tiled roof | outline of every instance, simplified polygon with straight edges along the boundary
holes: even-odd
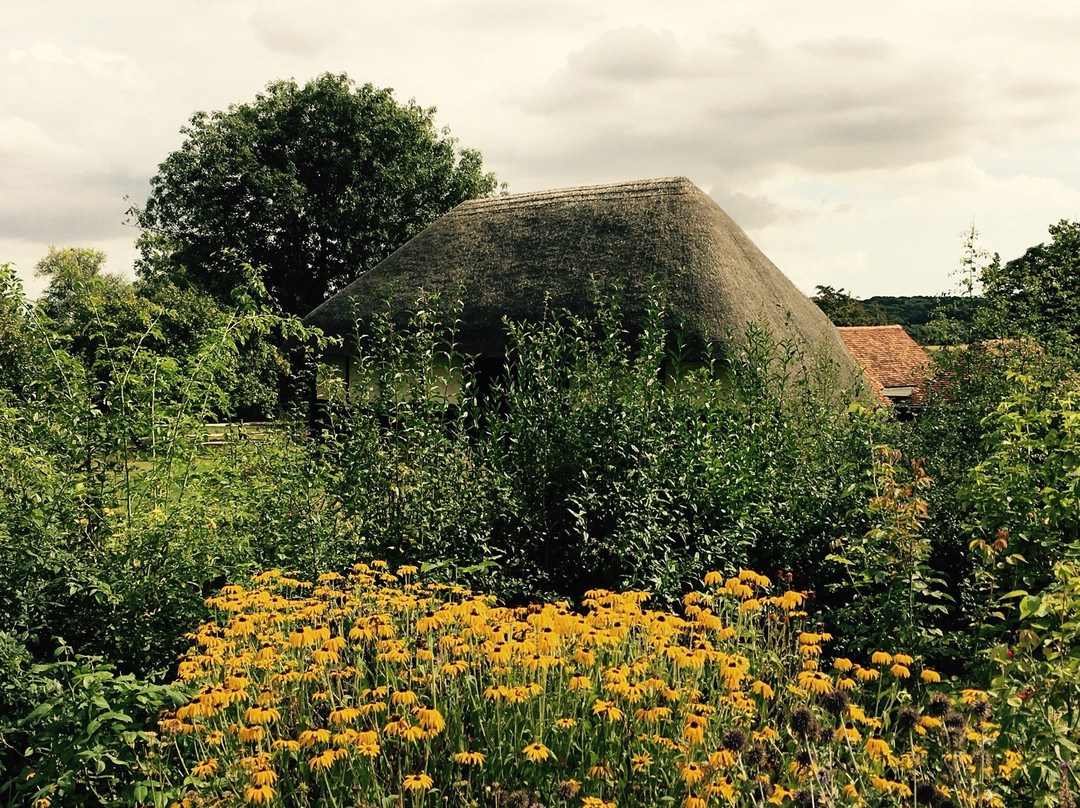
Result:
[[[888,388],[914,388],[911,396],[906,399],[906,403],[914,403],[922,399],[929,374],[931,361],[928,355],[907,333],[900,325],[879,326],[851,326],[837,328],[846,348],[862,369],[864,378],[880,400],[886,403],[892,403],[896,400],[887,396],[882,392]]]

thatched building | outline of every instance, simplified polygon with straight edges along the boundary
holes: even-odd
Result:
[[[632,338],[653,280],[661,283],[674,326],[683,328],[687,337],[721,342],[743,334],[749,321],[766,325],[777,339],[792,340],[810,354],[833,361],[845,377],[857,372],[836,331],[825,315],[788,280],[711,198],[685,178],[669,178],[492,197],[462,203],[306,317],[305,323],[347,337],[392,298],[396,306],[409,307],[424,293],[461,300],[459,348],[484,360],[500,361],[507,336],[502,320],[537,321],[548,313],[569,312],[587,317],[594,305],[594,291],[622,290],[624,326]]]

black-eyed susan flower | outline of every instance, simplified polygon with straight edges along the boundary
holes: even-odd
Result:
[[[592,689],[592,684],[588,676],[578,675],[570,678],[567,685],[568,689],[572,691],[583,691]]]
[[[924,669],[920,672],[920,676],[923,681],[929,683],[941,683],[941,677],[939,673],[930,669]]]
[[[274,770],[267,768],[260,768],[251,774],[251,782],[258,786],[273,785],[277,780],[277,775]]]
[[[692,744],[699,744],[704,742],[704,736],[708,723],[707,719],[702,716],[690,715],[685,722],[682,735],[683,739]]]
[[[210,758],[201,762],[194,767],[192,772],[196,777],[205,778],[213,776],[218,768],[218,758]]]
[[[440,711],[434,708],[416,707],[414,712],[417,722],[423,729],[436,733],[441,732],[445,727],[445,721]]]
[[[352,723],[360,714],[360,710],[355,707],[341,707],[330,712],[329,717],[330,723],[335,724]]]
[[[237,734],[242,742],[249,743],[253,743],[262,740],[265,736],[265,729],[261,724],[254,726],[239,726],[237,730]]]
[[[332,767],[334,763],[338,760],[338,755],[337,750],[332,749],[328,749],[308,760],[309,764],[312,769],[317,770],[326,770]]]
[[[582,797],[582,808],[616,808],[616,803],[612,801],[606,801],[600,798],[591,796]]]
[[[541,743],[535,742],[523,748],[522,753],[530,762],[536,763],[544,761],[551,757],[551,750]]]
[[[871,657],[872,664],[882,666],[886,666],[892,664],[893,658],[891,654],[887,652],[879,650],[874,652]]]
[[[458,764],[470,766],[482,767],[486,759],[483,753],[476,751],[461,751],[453,754],[453,758]]]
[[[409,706],[415,704],[418,700],[417,694],[410,690],[394,692],[390,697],[390,703],[395,706]]]
[[[433,784],[433,780],[427,773],[419,773],[405,776],[402,782],[402,788],[406,791],[416,792],[426,790],[431,788]]]
[[[770,685],[762,681],[758,680],[751,685],[751,689],[753,693],[760,696],[765,699],[770,700],[774,698],[774,690]]]
[[[330,741],[331,737],[331,733],[328,729],[322,728],[311,730],[302,730],[299,736],[298,740],[301,746],[311,746],[317,743],[326,743]]]
[[[879,736],[874,736],[866,740],[865,748],[867,753],[870,758],[875,760],[888,758],[891,754],[891,750],[887,742]]]
[[[634,754],[631,758],[631,767],[634,772],[640,772],[652,765],[653,759],[651,755],[647,752]]]
[[[245,788],[244,796],[246,803],[257,804],[267,804],[272,801],[276,793],[272,786],[268,785],[264,785],[258,786],[254,785],[250,785]]]
[[[704,779],[706,773],[704,767],[695,762],[680,764],[679,769],[681,778],[686,785],[693,785]]]

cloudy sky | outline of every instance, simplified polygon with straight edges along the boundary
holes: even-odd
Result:
[[[131,272],[136,231],[124,222],[128,205],[144,201],[157,164],[181,144],[180,128],[192,114],[250,100],[272,79],[303,80],[328,71],[394,89],[398,98],[438,107],[437,122],[450,128],[462,145],[477,148],[511,192],[684,174],[710,194],[798,286],[810,294],[818,283],[845,288],[857,296],[940,293],[954,284],[962,230],[976,224],[984,246],[1008,259],[1046,238],[1049,223],[1080,218],[1080,9],[1075,0],[666,0],[143,0],[39,0],[0,7],[0,262],[12,261],[34,293],[33,266],[49,246],[93,246],[108,252],[110,270]]]

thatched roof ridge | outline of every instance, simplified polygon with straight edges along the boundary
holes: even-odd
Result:
[[[781,273],[714,201],[687,179],[677,177],[493,197],[465,202],[446,214],[366,274],[310,313],[304,322],[337,334],[351,335],[354,323],[382,310],[389,295],[399,307],[411,305],[422,292],[462,298],[460,344],[465,350],[483,356],[501,356],[505,345],[504,317],[517,321],[536,321],[549,312],[567,311],[585,316],[593,309],[593,285],[601,293],[620,287],[624,295],[624,322],[632,334],[652,278],[662,283],[672,315],[684,323],[691,336],[722,340],[730,333],[741,334],[749,321],[766,323],[778,339],[790,338],[835,360],[845,370],[854,373],[852,362],[828,318]]]

